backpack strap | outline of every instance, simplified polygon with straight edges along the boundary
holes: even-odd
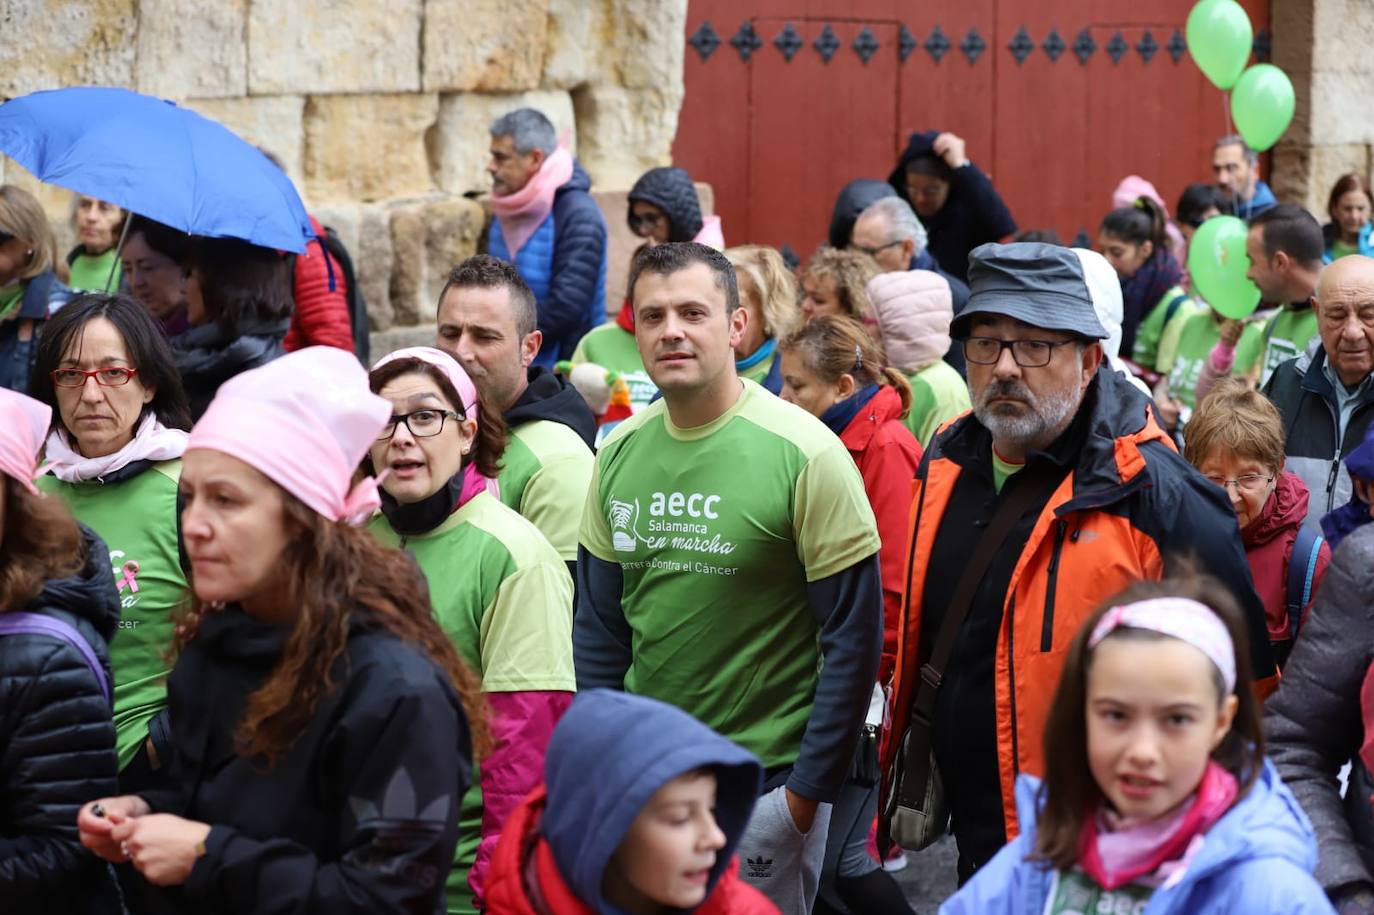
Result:
[[[1167,327],[1170,322],[1174,317],[1184,301],[1188,299],[1190,295],[1185,291],[1180,291],[1167,302],[1165,316],[1163,323],[1160,327]]]
[[[46,635],[66,642],[77,649],[94,675],[107,702],[112,698],[108,675],[90,644],[77,629],[60,619],[39,613],[19,611],[0,613],[0,636],[8,634],[31,634]]]
[[[1290,637],[1295,639],[1300,625],[1303,609],[1310,603],[1313,582],[1321,548],[1324,542],[1322,536],[1313,529],[1305,526],[1300,529],[1294,542],[1287,571],[1286,590],[1286,608]]]

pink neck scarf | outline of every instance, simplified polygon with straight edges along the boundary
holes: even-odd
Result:
[[[573,176],[573,156],[561,145],[544,162],[522,189],[507,195],[493,195],[489,201],[498,221],[512,261],[551,211],[556,191]]]
[[[1238,795],[1238,784],[1234,775],[1212,759],[1208,764],[1196,793],[1172,814],[1152,821],[1132,822],[1124,819],[1104,805],[1089,814],[1080,835],[1079,864],[1085,873],[1106,890],[1113,890],[1159,872],[1169,863],[1189,860],[1197,850],[1196,840],[1229,810]]]

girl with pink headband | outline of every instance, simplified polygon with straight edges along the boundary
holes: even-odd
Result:
[[[78,819],[83,845],[110,862],[130,863],[147,883],[131,882],[130,893],[160,897],[129,901],[132,911],[315,911],[343,915],[440,909],[443,885],[416,875],[444,873],[458,843],[458,802],[488,741],[475,680],[437,624],[412,563],[348,521],[377,507],[375,480],[354,481],[357,466],[388,421],[391,406],[368,391],[366,374],[350,353],[311,346],[225,381],[190,434],[180,479],[183,531],[195,600],[177,626],[177,659],[168,681],[170,738],[169,787],[91,801]]]
[[[117,782],[117,759],[109,691],[108,640],[115,635],[120,609],[103,542],[80,528],[60,499],[42,496],[34,486],[39,452],[51,421],[51,408],[20,393],[0,387],[0,710],[0,909],[8,915],[36,915],[55,911],[80,915],[120,911],[115,883],[105,864],[86,853],[78,841],[75,813],[90,791],[114,792]]]
[[[1023,830],[939,910],[944,915],[1065,915],[1094,912],[1278,915],[1333,912],[1315,879],[1316,845],[1312,827],[1264,754],[1259,702],[1249,688],[1251,675],[1243,617],[1233,597],[1213,580],[1204,578],[1140,584],[1119,595],[1087,620],[1071,645],[1045,729],[1044,782],[1024,773],[1016,781],[1018,813]]]
[[[427,578],[436,618],[460,655],[477,671],[491,712],[496,744],[481,769],[480,780],[462,800],[460,843],[448,879],[447,902],[450,913],[475,913],[483,908],[485,878],[502,826],[524,797],[541,782],[544,755],[552,730],[576,690],[571,643],[573,584],[566,564],[535,526],[499,500],[495,481],[507,438],[499,411],[487,408],[464,369],[450,355],[427,346],[398,350],[376,363],[370,375],[370,389],[390,404],[390,419],[371,445],[366,471],[381,474],[381,510],[368,526],[381,543],[409,551]]]

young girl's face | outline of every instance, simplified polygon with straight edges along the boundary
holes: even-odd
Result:
[[[1095,648],[1087,673],[1085,711],[1089,768],[1104,796],[1120,815],[1131,820],[1148,821],[1169,813],[1197,789],[1211,754],[1229,731],[1239,702],[1233,694],[1219,701],[1215,666],[1200,650],[1176,638],[1139,639],[1110,636]]]
[[[705,900],[710,874],[716,863],[717,853],[727,842],[714,817],[717,783],[715,775],[709,773],[689,773],[664,784],[643,807],[607,867],[603,891],[608,901],[629,913],[652,913],[667,908],[695,909]]]

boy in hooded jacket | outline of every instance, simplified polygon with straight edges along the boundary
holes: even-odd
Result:
[[[579,694],[553,733],[545,760],[545,784],[531,794],[506,824],[487,879],[487,910],[490,915],[621,915],[651,911],[694,912],[703,915],[776,915],[777,910],[762,893],[738,878],[734,850],[750,818],[762,781],[762,767],[755,757],[675,707],[652,699],[596,688]]]

